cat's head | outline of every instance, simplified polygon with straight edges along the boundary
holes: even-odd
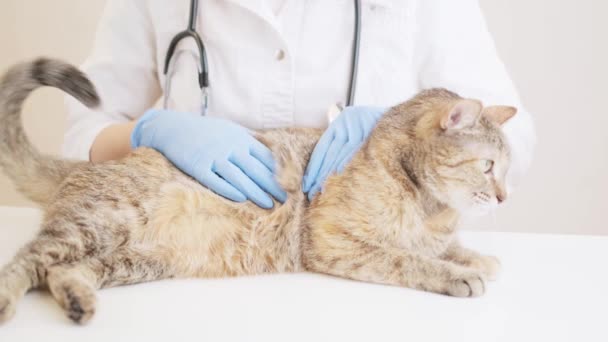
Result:
[[[441,202],[461,212],[474,213],[484,213],[495,207],[506,199],[507,193],[505,181],[510,162],[510,149],[500,127],[517,113],[516,107],[494,106],[484,107],[478,100],[464,99],[453,93],[442,89],[433,89],[421,93],[402,109],[414,112],[413,129],[408,133],[410,137],[409,142],[416,145],[405,149],[406,153],[402,161],[404,169],[420,186],[424,186],[429,193]]]

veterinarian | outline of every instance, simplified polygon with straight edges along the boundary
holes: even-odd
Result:
[[[311,199],[320,190],[327,175],[340,171],[358,149],[386,108],[406,100],[424,88],[445,87],[465,97],[478,98],[486,103],[516,106],[520,111],[504,128],[512,150],[512,165],[508,177],[509,188],[515,184],[530,164],[535,137],[531,116],[523,107],[491,38],[477,0],[362,0],[360,6],[360,36],[356,74],[352,68],[356,38],[355,1],[341,0],[201,0],[191,16],[192,4],[188,1],[108,0],[97,34],[93,50],[83,67],[94,83],[104,103],[100,109],[90,110],[69,97],[67,104],[69,115],[64,151],[65,156],[100,162],[124,157],[133,147],[146,146],[157,149],[183,171],[220,195],[235,201],[251,200],[265,209],[273,206],[272,197],[283,203],[287,196],[274,179],[275,163],[269,150],[252,136],[249,130],[282,127],[315,127],[327,129],[312,154],[303,182],[303,189]],[[170,42],[190,25],[188,20],[204,44],[204,62],[195,39],[181,39],[172,54],[167,74],[164,69]],[[342,110],[334,121],[329,122],[327,112],[335,103],[348,104],[353,75],[356,83],[351,105]]]

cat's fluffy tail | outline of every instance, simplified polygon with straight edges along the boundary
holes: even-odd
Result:
[[[58,88],[70,94],[89,107],[93,107],[99,105],[100,100],[92,84],[83,73],[73,66],[63,62],[55,60],[41,58],[31,62],[19,64],[7,71],[0,81],[0,166],[16,185],[19,191],[32,200],[40,204],[46,204],[50,199],[59,185],[78,163],[69,161],[60,160],[40,154],[38,150],[32,145],[25,134],[21,120],[21,112],[22,104],[31,92],[42,86],[50,86]]]

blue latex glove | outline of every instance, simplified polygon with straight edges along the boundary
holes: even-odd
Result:
[[[273,207],[273,202],[267,192],[281,202],[286,201],[287,195],[276,182],[274,175],[275,167],[272,153],[267,147],[253,137],[246,128],[224,119],[202,116],[194,114],[161,110],[150,110],[138,120],[131,136],[131,144],[133,148],[144,146],[156,149],[181,170],[221,196],[237,202],[243,202],[249,199],[259,206],[268,209]]]
[[[340,173],[360,148],[369,135],[379,119],[386,110],[386,108],[360,106],[346,107],[329,126],[317,143],[307,167],[303,180],[303,191],[308,194],[309,200],[312,200],[316,194],[322,187],[327,177],[336,172]]]

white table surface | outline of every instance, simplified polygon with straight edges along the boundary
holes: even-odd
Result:
[[[275,275],[233,279],[164,281],[99,291],[98,313],[87,326],[76,326],[68,320],[49,294],[37,292],[29,293],[19,305],[15,318],[0,327],[0,342],[37,341],[88,341],[391,341],[608,341],[608,272],[606,266],[608,259],[608,237],[462,232],[465,244],[480,251],[497,255],[502,261],[504,270],[498,281],[489,284],[486,294],[482,298],[469,299],[453,298],[401,288],[361,283],[312,274]],[[0,207],[0,263],[5,264],[18,248],[35,234],[41,213],[33,209]]]

